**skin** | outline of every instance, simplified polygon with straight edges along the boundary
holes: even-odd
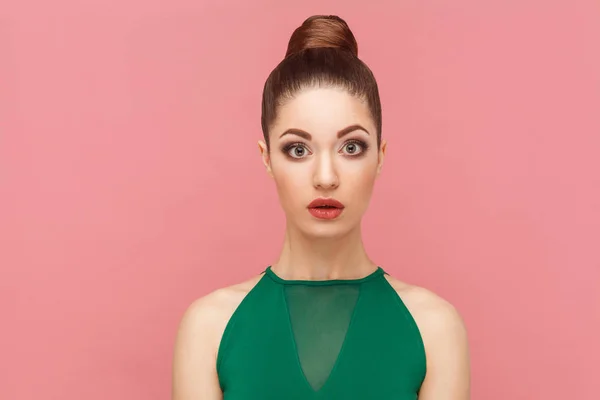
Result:
[[[269,145],[260,140],[258,146],[266,171],[274,181],[286,220],[284,244],[278,259],[272,266],[272,270],[283,279],[356,279],[372,273],[377,266],[367,255],[361,239],[361,220],[368,207],[375,182],[381,172],[387,146],[383,139],[378,149],[375,127],[367,106],[363,101],[338,88],[307,88],[278,109],[278,116],[270,130]],[[242,300],[260,279],[260,275],[233,286],[219,289],[197,300],[188,307],[180,323],[174,351],[172,400],[222,400],[216,370],[217,349],[227,322]],[[419,400],[469,400],[470,374],[469,352],[465,326],[458,312],[450,303],[426,289],[405,283],[386,275],[388,280],[407,306],[421,331],[427,358],[427,374],[419,394]],[[333,197],[345,205],[344,211],[337,219],[330,221],[319,220],[308,212],[307,205],[317,197]]]

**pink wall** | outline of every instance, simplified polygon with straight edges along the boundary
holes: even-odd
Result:
[[[359,54],[373,69],[380,83],[384,108],[384,133],[390,144],[384,173],[365,221],[366,242],[374,259],[393,275],[439,292],[460,308],[471,334],[474,400],[597,399],[600,388],[600,253],[600,3],[596,1],[368,1],[369,6],[343,1],[226,1],[13,1],[5,0],[0,8],[0,316],[0,399],[169,399],[172,343],[181,313],[193,299],[261,271],[278,252],[284,223],[273,185],[264,172],[258,154],[260,94],[266,76],[283,55],[290,31],[312,13],[337,13],[347,20],[359,40]]]

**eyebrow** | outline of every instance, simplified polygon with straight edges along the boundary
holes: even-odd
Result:
[[[369,135],[368,130],[358,124],[354,124],[347,127],[337,132],[337,138],[341,138],[346,135],[357,130],[362,130]],[[290,128],[283,132],[280,136],[280,138],[288,134],[291,134],[299,136],[309,141],[312,140],[312,136],[307,132],[303,130],[294,128]]]

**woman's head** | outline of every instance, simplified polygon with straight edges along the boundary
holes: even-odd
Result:
[[[381,107],[376,81],[370,69],[358,58],[356,41],[347,24],[337,16],[312,16],[292,33],[285,59],[272,71],[265,84],[262,105],[262,125],[264,140],[259,142],[265,165],[276,183],[280,200],[289,223],[307,234],[328,237],[343,235],[358,226],[370,200],[374,182],[381,169],[386,146],[381,137]],[[344,205],[343,211],[324,211],[310,207],[312,201],[319,198],[336,199]],[[323,219],[323,215],[335,218]]]

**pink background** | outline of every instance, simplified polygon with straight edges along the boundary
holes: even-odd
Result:
[[[265,78],[283,55],[290,32],[312,13],[336,13],[346,19],[358,38],[360,55],[373,69],[381,87],[388,158],[365,223],[366,244],[373,258],[398,278],[433,289],[456,305],[463,315],[470,333],[473,374],[473,400],[597,399],[600,392],[600,255],[600,3],[596,1],[370,1],[366,3],[342,1],[60,1],[4,0],[0,10],[0,319],[0,399],[169,399],[172,346],[181,313],[194,298],[262,271],[279,252],[284,222],[273,185],[262,168],[255,140],[260,138],[260,95]]]

